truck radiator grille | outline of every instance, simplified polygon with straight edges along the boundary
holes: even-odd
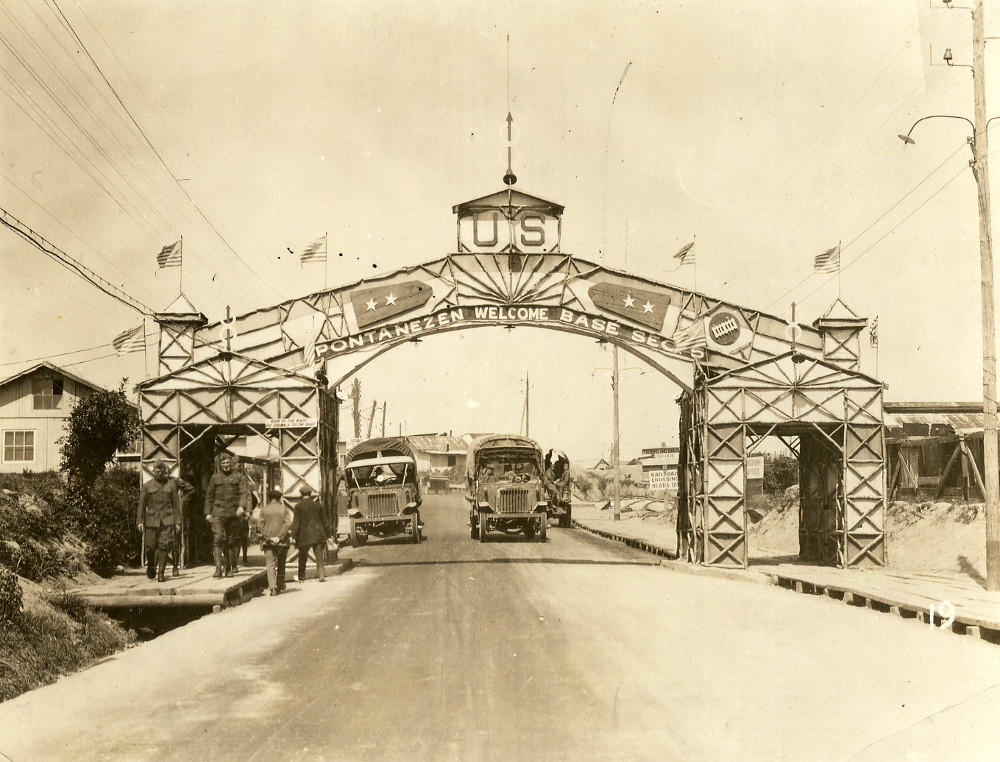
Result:
[[[366,516],[372,518],[396,516],[399,512],[395,493],[387,493],[385,494],[371,494],[367,495],[367,505]]]
[[[530,505],[530,491],[525,488],[508,488],[498,490],[497,499],[497,512],[501,514],[522,514],[531,512],[533,506]]]

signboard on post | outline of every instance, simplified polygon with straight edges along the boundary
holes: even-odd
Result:
[[[646,471],[647,485],[648,489],[653,492],[661,492],[667,490],[672,490],[676,491],[678,488],[678,477],[676,469],[669,469]]]
[[[270,429],[291,428],[314,428],[317,424],[316,418],[308,417],[298,417],[294,418],[275,418],[269,419],[265,427]]]
[[[751,456],[747,458],[746,465],[746,478],[749,480],[763,480],[764,476],[764,456]]]

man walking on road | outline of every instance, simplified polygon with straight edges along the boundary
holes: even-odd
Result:
[[[175,533],[179,533],[182,517],[180,499],[176,484],[169,476],[168,468],[164,462],[158,460],[153,467],[154,479],[143,484],[141,488],[137,513],[137,528],[143,536],[147,567],[146,574],[149,579],[156,578],[158,582],[165,582],[165,568],[168,556],[173,547]]]
[[[238,525],[247,510],[250,492],[248,480],[242,473],[235,469],[233,456],[227,453],[223,455],[220,464],[221,471],[212,475],[206,492],[205,507],[205,519],[211,523],[213,536],[213,555],[216,567],[213,578],[232,577],[237,570],[236,537]]]
[[[318,580],[325,583],[326,544],[329,522],[325,506],[313,498],[313,488],[304,484],[300,489],[301,498],[295,506],[291,532],[291,536],[298,550],[298,580],[304,583],[309,550],[313,550],[317,565]]]

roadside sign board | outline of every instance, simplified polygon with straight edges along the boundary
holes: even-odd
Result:
[[[316,419],[311,417],[298,417],[296,418],[273,418],[268,420],[266,427],[270,429],[291,428],[311,428],[316,427],[317,423]]]
[[[758,456],[751,456],[747,458],[746,473],[746,478],[749,480],[762,480],[764,477],[764,455]]]

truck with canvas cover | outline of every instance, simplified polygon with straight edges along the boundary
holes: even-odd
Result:
[[[548,504],[542,479],[543,469],[542,449],[533,439],[517,435],[488,435],[475,439],[469,447],[467,458],[467,486],[466,499],[470,504],[470,536],[484,543],[489,532],[522,533],[529,539],[537,535],[543,543],[546,538]]]
[[[377,438],[360,443],[349,451],[346,459],[345,476],[348,504],[347,513],[350,523],[350,541],[353,547],[364,545],[370,537],[382,538],[405,533],[409,535],[413,543],[419,543],[421,538],[421,526],[419,510],[422,501],[414,453],[402,438]]]

